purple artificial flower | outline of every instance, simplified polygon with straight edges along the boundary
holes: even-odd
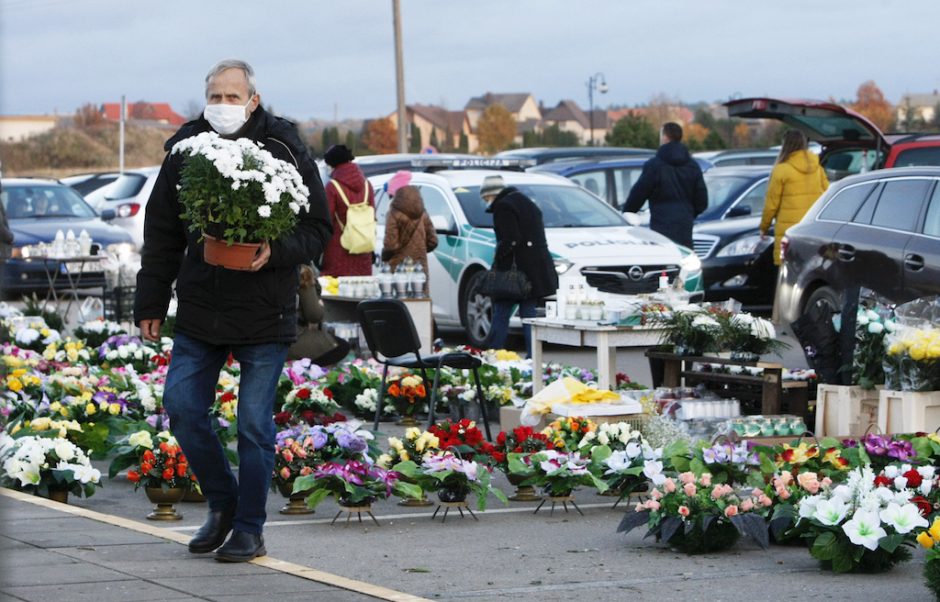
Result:
[[[870,455],[883,456],[887,455],[889,443],[886,438],[875,434],[869,434],[864,437],[863,440],[866,452]]]
[[[367,442],[348,430],[338,430],[335,434],[338,443],[341,448],[354,452],[363,452],[367,447]]]
[[[703,449],[703,459],[706,464],[712,464],[718,461],[717,457],[717,453],[714,447],[712,447]]]
[[[912,444],[908,441],[902,440],[892,441],[888,448],[888,456],[903,461],[908,461],[916,456],[916,452],[913,448]]]
[[[322,448],[326,445],[328,441],[328,437],[326,433],[320,428],[313,428],[309,434],[312,441],[313,449],[318,450]]]

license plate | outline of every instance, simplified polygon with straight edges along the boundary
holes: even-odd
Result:
[[[62,274],[67,272],[72,273],[86,273],[100,271],[100,266],[95,262],[87,262],[83,264],[80,262],[69,262],[62,264]]]

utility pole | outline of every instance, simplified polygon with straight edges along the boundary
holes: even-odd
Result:
[[[406,122],[407,118],[406,111],[404,85],[402,38],[400,7],[400,0],[392,0],[395,53],[396,73],[398,137],[398,150],[401,154],[407,152],[408,148]]]
[[[120,109],[119,132],[119,173],[123,174],[125,165],[125,130],[126,108],[126,96],[122,94],[121,98]]]

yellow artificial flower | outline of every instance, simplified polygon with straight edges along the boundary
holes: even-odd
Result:
[[[85,408],[85,411],[88,416],[95,414],[97,411],[97,406],[93,403],[88,403]]]
[[[12,371],[11,374],[13,376],[19,378],[26,376],[27,372],[25,368],[20,368]]]
[[[31,421],[28,426],[32,429],[38,431],[43,431],[48,429],[52,426],[52,422],[50,418],[46,417],[40,417]]]
[[[23,386],[22,382],[18,379],[8,375],[6,382],[7,387],[10,391],[14,392],[18,392],[22,390]]]
[[[519,354],[513,351],[502,349],[498,349],[500,350],[496,350],[495,355],[496,359],[500,361],[517,361],[522,359]]]
[[[55,401],[50,404],[49,408],[52,413],[56,413],[60,411],[62,409],[62,405],[57,401]]]
[[[389,445],[393,450],[399,451],[403,449],[403,445],[401,440],[395,437],[389,437],[388,440]]]
[[[22,425],[19,423],[18,422],[10,432],[11,435],[15,434],[21,429]]]
[[[108,408],[108,412],[112,415],[119,415],[121,411],[121,405],[117,403],[111,403]]]
[[[922,532],[918,534],[916,539],[923,547],[927,549],[931,549],[934,545],[934,539],[926,532]]]
[[[929,529],[929,533],[936,541],[940,541],[940,519],[935,519],[933,523]]]
[[[407,461],[411,459],[410,454],[405,450],[403,449],[399,451],[399,457],[400,457],[402,461]]]
[[[417,438],[421,435],[421,430],[416,427],[410,427],[406,429],[404,435],[405,439],[409,440],[413,440]]]

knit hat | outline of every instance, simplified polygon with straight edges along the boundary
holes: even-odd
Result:
[[[355,158],[349,148],[341,144],[331,146],[324,155],[324,160],[331,168],[351,161]]]
[[[410,184],[412,177],[411,171],[399,170],[386,182],[386,189],[389,196],[394,196],[397,190]]]
[[[485,176],[480,189],[480,196],[484,197],[492,195],[496,195],[505,188],[505,183],[501,175],[497,175]]]

